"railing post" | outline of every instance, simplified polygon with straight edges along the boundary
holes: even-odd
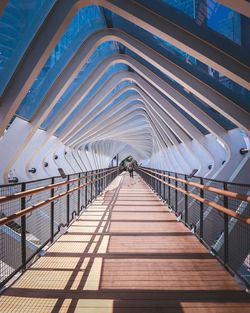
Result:
[[[98,196],[100,194],[101,190],[101,179],[100,168],[98,171],[98,177],[97,175],[98,179]]]
[[[187,226],[188,222],[188,198],[187,194],[185,194],[184,199],[184,205],[185,219],[185,223]],[[186,182],[184,187],[186,192],[188,192],[188,186]],[[187,182],[187,175],[185,175],[185,179]]]
[[[225,212],[224,215],[224,265],[226,265],[228,264],[229,256],[229,245],[228,241],[229,237],[228,222],[228,216]],[[228,208],[228,197],[226,196],[224,196],[224,207],[227,208]],[[226,181],[225,183],[224,181],[224,190],[228,190]]]
[[[106,187],[106,177],[104,173],[105,170],[103,170],[103,191]]]
[[[106,189],[107,185],[108,175],[107,177],[106,173],[104,173],[104,189]]]
[[[162,183],[163,182],[159,181],[159,196],[162,197]],[[161,170],[159,170],[159,173],[158,178],[161,179],[162,179]]]
[[[171,188],[169,184],[168,189],[168,204],[171,209]],[[171,182],[170,177],[168,177],[168,182],[170,185]],[[170,172],[168,170],[168,176],[170,176]]]
[[[156,178],[157,176],[157,174],[154,174],[154,189],[157,194],[158,192],[157,188],[158,190],[158,182]]]
[[[163,176],[163,182],[164,180],[163,187],[163,199],[166,200],[166,185],[165,184],[166,178],[167,177]],[[165,175],[165,171],[163,171],[164,176]]]
[[[71,195],[67,194],[67,225],[69,225],[70,219],[70,196]],[[70,189],[70,185],[71,184],[67,183],[67,191],[71,190]],[[67,175],[67,179],[69,182],[70,178],[70,175]]]
[[[157,177],[157,193],[159,197],[160,195],[160,181],[158,180],[159,178],[159,170],[157,170],[156,179]]]
[[[92,202],[93,198],[93,169],[91,172],[91,182],[90,189],[91,187],[90,191],[91,189],[90,196],[90,202]]]
[[[103,179],[104,181],[103,174],[103,170],[101,170],[101,192],[103,192]]]
[[[154,170],[158,173],[156,175],[155,173],[156,187],[156,192],[158,196],[159,194],[159,184],[158,177],[159,179],[158,170]]]
[[[22,270],[25,271],[26,267],[26,215],[25,215],[21,217],[21,246],[22,266]],[[26,199],[27,198],[23,197],[21,199],[21,210],[24,210],[26,205]],[[26,187],[26,185],[27,184],[23,183],[21,185],[21,192],[25,191]]]
[[[98,171],[96,168],[95,175],[95,181],[96,179],[95,184],[95,198],[97,198],[98,192],[97,187],[98,189]]]
[[[161,180],[161,197],[162,199],[164,195],[163,194],[163,188],[164,184]],[[163,172],[161,169],[160,174],[160,179],[163,180],[163,175],[162,177]]]
[[[153,174],[154,176],[154,190],[157,194],[158,192],[157,193],[158,189],[157,191],[158,188],[158,182],[156,178],[157,176],[157,174]]]
[[[201,201],[200,204],[200,234],[199,232],[200,239],[203,239],[203,229],[204,221],[203,223],[204,217],[203,219],[204,211],[204,205]],[[204,190],[202,189],[200,189],[200,197],[203,198],[204,198]],[[202,176],[200,179],[200,184],[203,185],[204,183]]]
[[[51,240],[50,238],[51,243],[53,242],[54,238],[54,201],[52,201],[50,205],[51,219],[50,227],[51,233]],[[52,188],[50,194],[51,198],[54,197],[54,188]],[[51,184],[54,184],[54,177],[52,177],[51,180]]]
[[[77,204],[78,208],[78,216],[80,212],[80,205],[81,207],[80,199],[80,195],[81,191],[80,188],[79,188],[81,184],[81,179],[80,181],[81,175],[81,173],[79,173],[78,176],[79,179],[78,184],[78,189],[79,187],[78,191],[78,206]]]
[[[86,183],[85,190],[85,205],[84,206],[86,210],[88,203],[87,204],[88,201],[88,172],[86,172],[85,175],[86,175],[85,180],[85,185]]]
[[[177,210],[178,202],[178,192],[175,188],[175,210],[177,213],[178,208]],[[177,188],[178,186],[178,182],[179,181],[175,180],[175,187]],[[177,173],[175,173],[175,177],[177,180]]]

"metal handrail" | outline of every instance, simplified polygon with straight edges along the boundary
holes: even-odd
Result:
[[[147,169],[144,168],[144,170],[159,175],[159,174],[164,177],[172,179],[176,181],[178,181],[191,186],[195,187],[212,192],[220,195],[229,197],[237,200],[244,201],[250,203],[250,195],[247,195],[230,191],[224,190],[217,188],[204,185],[198,183],[190,182],[186,180],[172,176],[157,172]]]
[[[168,183],[165,181],[153,175],[148,173],[149,172],[159,175],[174,179],[177,181],[179,180],[178,178],[167,175],[154,171],[146,169],[139,168],[137,169],[143,172],[164,184],[171,187],[172,188],[179,191],[188,196],[189,196],[194,199],[215,209],[220,212],[224,213],[233,218],[235,218],[249,225],[250,225],[250,217],[244,216],[235,212],[230,209],[201,197],[196,195],[181,188]],[[213,191],[212,192],[226,196],[227,196],[227,191],[222,190],[218,189],[220,193]],[[201,187],[199,186],[208,187],[201,184],[195,184],[198,186],[195,186],[199,188]],[[184,182],[190,184],[190,183],[185,180],[181,180],[181,182]],[[233,197],[234,199],[243,200],[239,196],[239,198]],[[192,186],[194,186],[195,183],[192,183]],[[207,188],[200,188],[202,189],[206,189]],[[207,189],[208,190],[210,191],[212,190]],[[241,196],[245,196],[243,195],[241,194]],[[217,191],[217,188],[213,188],[216,189]]]
[[[87,178],[91,177],[95,175],[95,173],[92,173],[89,175],[78,178],[76,178],[69,180],[68,180],[61,182],[40,187],[33,189],[28,190],[16,193],[12,195],[6,196],[1,196],[0,199],[0,204],[10,201],[16,200],[22,198],[26,196],[31,195],[58,187],[64,185],[70,184],[71,183],[80,181]],[[102,172],[102,173],[106,173],[112,170],[113,169],[109,169],[107,170]]]
[[[12,221],[27,214],[32,212],[37,209],[54,201],[69,194],[98,181],[117,171],[116,167],[114,171],[112,167],[112,169],[103,172],[100,174],[108,173],[105,175],[103,175],[97,179],[92,180],[79,186],[47,199],[29,207],[23,209],[19,211],[12,215],[4,217],[0,219],[0,226],[3,225],[7,224]],[[22,192],[9,196],[5,198],[10,198],[14,195],[14,198],[10,199],[2,199],[6,201],[2,201],[5,202],[18,199],[19,198],[23,198],[28,195],[30,194],[34,194],[39,192],[52,189],[61,185],[68,185],[69,184],[73,182],[76,182],[89,177],[96,175],[96,173],[91,173],[91,175],[84,176],[80,178],[70,180],[59,183],[60,185],[56,184],[54,184],[48,185],[43,187],[30,190],[26,193],[26,191]]]

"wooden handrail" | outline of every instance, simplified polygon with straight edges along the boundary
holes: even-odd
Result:
[[[15,200],[31,195],[48,190],[56,188],[60,186],[70,184],[70,183],[77,182],[82,180],[93,176],[97,174],[96,173],[92,173],[89,175],[78,178],[75,178],[73,179],[60,182],[53,184],[48,185],[32,189],[23,191],[22,192],[18,192],[12,195],[6,196],[1,196],[0,199],[0,204],[3,203]],[[104,174],[112,170],[113,169],[109,169],[107,170],[100,173],[100,174]]]
[[[174,186],[175,185],[170,184],[163,180],[150,174],[144,170],[143,171],[140,167],[139,170],[143,172],[157,180],[170,187],[181,192],[186,195],[191,197],[196,200],[209,206],[215,209],[220,212],[224,213],[231,217],[239,220],[249,225],[250,225],[250,217],[244,216],[239,214],[235,212],[230,209],[220,205],[215,202],[207,200],[208,199],[203,198],[192,193],[184,190],[182,188]]]
[[[109,171],[111,170],[107,170],[108,173],[102,177],[88,182],[89,183],[85,183],[79,186],[59,194],[47,199],[40,202],[32,206],[31,206],[19,211],[12,215],[1,218],[0,219],[0,226],[3,225],[7,224],[12,221],[27,214],[32,212],[40,207],[41,207],[50,203],[66,195],[76,191],[82,188],[98,181],[111,174],[117,171],[117,169],[110,172]],[[82,178],[86,178],[86,175],[85,177]],[[67,183],[69,182],[68,180]]]
[[[224,190],[214,187],[203,185],[198,183],[190,182],[184,179],[178,178],[161,173],[156,172],[148,169],[145,169],[143,170],[148,171],[155,174],[178,181],[191,186],[205,190],[215,193],[216,193],[219,195],[226,196],[237,200],[244,201],[250,203],[250,195],[247,195],[239,193],[226,190]]]

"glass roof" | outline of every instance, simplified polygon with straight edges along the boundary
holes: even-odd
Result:
[[[208,85],[236,103],[237,104],[246,110],[250,112],[249,101],[250,95],[250,91],[239,85],[217,71],[177,48],[165,41],[151,34],[143,29],[112,13],[109,13],[108,16],[112,16],[112,22],[114,27],[121,29],[126,32],[132,35],[142,41],[155,50],[165,56],[173,62],[186,70],[196,77],[198,77]]]
[[[0,77],[4,77],[7,79],[0,79],[0,95],[1,95],[7,83],[24,53],[27,47],[36,33],[55,1],[56,0],[21,0],[9,0],[2,16],[0,16]]]
[[[53,118],[64,106],[77,91],[84,83],[87,79],[90,73],[96,69],[97,69],[104,59],[111,55],[118,53],[117,45],[113,42],[106,42],[97,47],[97,48],[80,72],[74,80],[73,82],[61,98],[57,103],[47,118],[42,125],[42,128],[46,128]],[[94,89],[91,90],[89,94],[85,101],[86,101],[93,95],[95,91],[98,87],[98,85],[102,84],[102,81],[99,81],[99,83],[95,85]],[[111,66],[109,74],[115,73],[118,69],[118,66]],[[127,70],[127,66],[124,65],[119,67],[121,71],[122,70]]]
[[[60,136],[61,133],[70,121],[79,113],[80,109],[84,107],[84,105],[86,105],[93,95],[93,92],[87,95],[81,103],[72,113],[60,127],[56,132],[56,136]],[[98,106],[100,107],[102,105],[116,93],[121,89],[126,86],[131,84],[129,80],[127,80],[117,85],[117,87],[112,90],[112,92],[103,99]],[[104,74],[103,84],[105,81],[108,77],[110,73],[107,72],[106,75],[107,73],[106,77]],[[117,99],[113,104],[117,103]]]
[[[18,115],[23,117],[29,121],[38,106],[40,102],[62,70],[67,64],[81,44],[82,44],[91,33],[106,26],[105,20],[99,7],[95,6],[91,6],[79,10],[73,19],[59,42],[52,52],[49,58],[24,99],[17,111]]]
[[[148,67],[148,68],[158,76],[167,82],[170,86],[174,87],[177,91],[183,95],[188,99],[194,104],[204,111],[223,127],[227,130],[233,129],[237,126],[235,125],[225,117],[215,110],[203,102],[203,101],[187,90],[182,86],[180,84],[173,80],[151,64],[146,61],[142,58],[141,58],[130,50],[126,48],[126,52],[129,56],[130,55],[141,63]],[[199,124],[198,128],[206,135],[207,131]],[[170,99],[164,95],[163,96],[169,101]],[[188,119],[192,122],[194,122],[194,119]],[[198,125],[196,121],[195,126],[197,126]],[[176,107],[179,109],[178,104]]]
[[[250,91],[234,82],[227,77],[191,56],[178,48],[108,10],[101,7],[92,5],[78,11],[54,49],[25,97],[16,112],[18,116],[30,121],[35,115],[40,104],[45,98],[51,87],[75,54],[77,50],[85,41],[88,37],[96,31],[110,27],[122,30],[138,39],[182,68],[245,110],[250,112]],[[181,1],[173,0],[134,0],[190,31],[199,37],[226,51],[248,65],[250,52],[250,40],[246,40],[242,27],[242,23],[250,20],[213,0],[185,0]],[[0,81],[0,95],[29,44],[56,0],[36,0],[32,1],[26,0],[21,1],[11,0],[0,20],[0,74],[8,79]],[[107,57],[118,53],[130,55],[146,66],[210,116],[223,127],[227,130],[235,128],[235,125],[215,110],[210,107],[165,74],[121,44],[109,40],[98,47],[83,67],[42,124],[41,128],[45,129],[52,123],[54,118],[65,106],[74,94],[83,88],[87,79],[102,63]],[[56,136],[60,135],[67,125],[79,112],[108,81],[114,74],[123,71],[132,71],[129,67],[123,64],[117,64],[111,66],[80,103],[56,131]],[[205,135],[209,132],[194,119],[185,112],[175,103],[164,95],[188,120]],[[108,99],[124,86],[132,83],[126,80],[111,91],[96,108],[96,110]],[[129,93],[126,93],[109,105],[109,109],[118,103],[122,97],[127,97]],[[95,117],[99,118],[105,111]]]
[[[165,17],[200,37],[205,39],[223,50],[239,59],[246,64],[250,63],[249,57],[250,45],[243,31],[242,26],[243,23],[249,22],[250,19],[213,0],[153,0],[136,0],[136,2],[140,3],[164,17]]]

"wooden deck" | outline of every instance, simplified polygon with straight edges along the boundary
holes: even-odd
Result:
[[[231,276],[207,251],[182,223],[177,222],[175,216],[162,204],[137,175],[131,179],[127,174],[118,176],[103,196],[98,198],[79,219],[69,228],[68,232],[49,248],[46,254],[35,263],[8,289],[4,292],[0,299],[0,313],[22,313],[68,313],[72,312],[95,313],[145,313],[150,312],[159,313],[163,312],[178,313],[184,312],[207,313],[215,312],[240,313],[250,313],[250,297],[242,291]]]

